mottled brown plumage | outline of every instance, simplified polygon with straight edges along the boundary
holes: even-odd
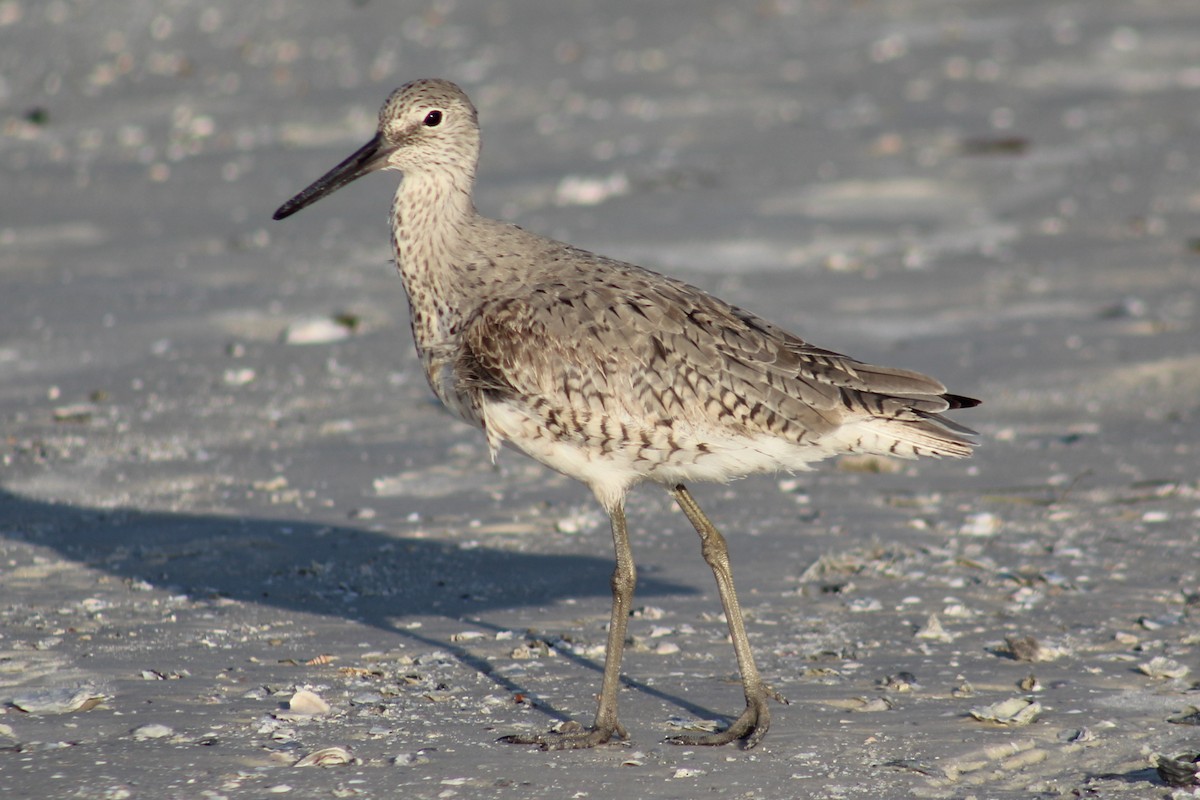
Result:
[[[974,444],[973,432],[941,416],[943,411],[976,405],[976,400],[949,394],[940,382],[915,372],[866,364],[811,345],[776,326],[682,282],[563,244],[476,214],[471,197],[480,143],[476,111],[460,88],[446,81],[421,80],[396,89],[381,110],[378,133],[369,143],[279,209],[279,220],[372,170],[391,169],[404,173],[392,207],[394,251],[409,297],[414,340],[430,385],[449,409],[485,431],[494,454],[505,443],[589,486],[611,518],[617,562],[603,686],[595,723],[589,728],[505,738],[552,748],[589,747],[626,734],[616,718],[619,669],[636,574],[627,537],[623,500],[630,486],[648,479],[666,486],[701,536],[703,554],[716,577],[743,681],[747,709],[726,730],[714,734],[676,736],[671,741],[686,744],[722,744],[742,738],[752,748],[769,729],[768,698],[781,699],[759,678],[745,633],[724,540],[683,486],[686,480],[723,481],[757,472],[807,469],[810,463],[842,453],[966,457]]]

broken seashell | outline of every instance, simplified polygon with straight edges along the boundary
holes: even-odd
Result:
[[[1009,726],[1021,726],[1029,724],[1035,720],[1043,709],[1040,703],[1022,698],[1011,698],[986,706],[969,709],[969,713],[977,720]]]
[[[324,767],[337,766],[359,762],[348,749],[340,746],[331,746],[313,752],[303,757],[293,764],[294,767],[308,767],[313,766]]]
[[[289,710],[295,714],[313,716],[329,714],[331,706],[317,694],[307,689],[300,689],[293,695],[288,704]]]
[[[28,713],[41,715],[70,713],[91,710],[103,702],[107,697],[92,686],[77,686],[29,690],[12,696],[9,701],[11,705]]]

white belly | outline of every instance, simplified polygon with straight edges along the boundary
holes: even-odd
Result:
[[[625,445],[601,446],[597,438],[555,436],[521,408],[511,403],[484,403],[481,418],[494,454],[501,443],[506,443],[551,468],[588,485],[605,508],[612,508],[632,485],[644,480],[670,485],[689,482],[723,482],[755,473],[808,470],[810,464],[844,451],[834,446],[800,445],[771,435],[737,436],[720,431],[670,430],[670,444],[664,431],[655,431],[656,446],[647,448],[638,436]]]

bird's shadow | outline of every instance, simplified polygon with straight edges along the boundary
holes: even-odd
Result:
[[[527,553],[426,538],[406,538],[357,527],[306,522],[293,519],[85,507],[28,498],[0,489],[0,535],[53,549],[66,558],[125,580],[145,581],[154,587],[199,598],[221,598],[296,612],[353,620],[452,653],[462,664],[483,674],[509,692],[531,695],[530,690],[493,671],[489,662],[466,645],[423,634],[406,624],[412,617],[433,616],[469,620],[471,625],[497,628],[479,618],[491,611],[552,604],[562,599],[607,595],[613,561],[593,556]],[[639,596],[695,594],[694,588],[647,576],[638,582]],[[627,679],[625,684],[701,717],[719,716],[682,698]],[[602,673],[603,665],[577,654],[562,653],[578,664]],[[552,718],[567,720],[567,714],[542,701],[536,706]]]

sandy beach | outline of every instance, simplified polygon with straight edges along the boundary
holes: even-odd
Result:
[[[604,3],[465,3],[0,0],[0,759],[5,798],[709,798],[1185,798],[1200,791],[1159,777],[1158,757],[1200,752],[1200,5],[1179,2],[935,0]],[[418,76],[456,80],[478,104],[484,143],[476,199],[482,213],[689,281],[829,349],[934,375],[984,405],[954,414],[984,441],[970,461],[840,459],[811,472],[690,487],[728,539],[751,642],[764,678],[787,698],[758,749],[673,747],[665,735],[726,724],[743,702],[718,596],[690,525],[657,486],[636,489],[627,508],[640,575],[620,702],[630,740],[586,751],[548,753],[495,740],[593,714],[604,653],[612,553],[606,518],[585,488],[511,451],[492,466],[484,437],[436,405],[413,351],[403,287],[392,264],[386,213],[397,175],[370,176],[288,221],[272,222],[274,208],[368,140],[387,92]]]

